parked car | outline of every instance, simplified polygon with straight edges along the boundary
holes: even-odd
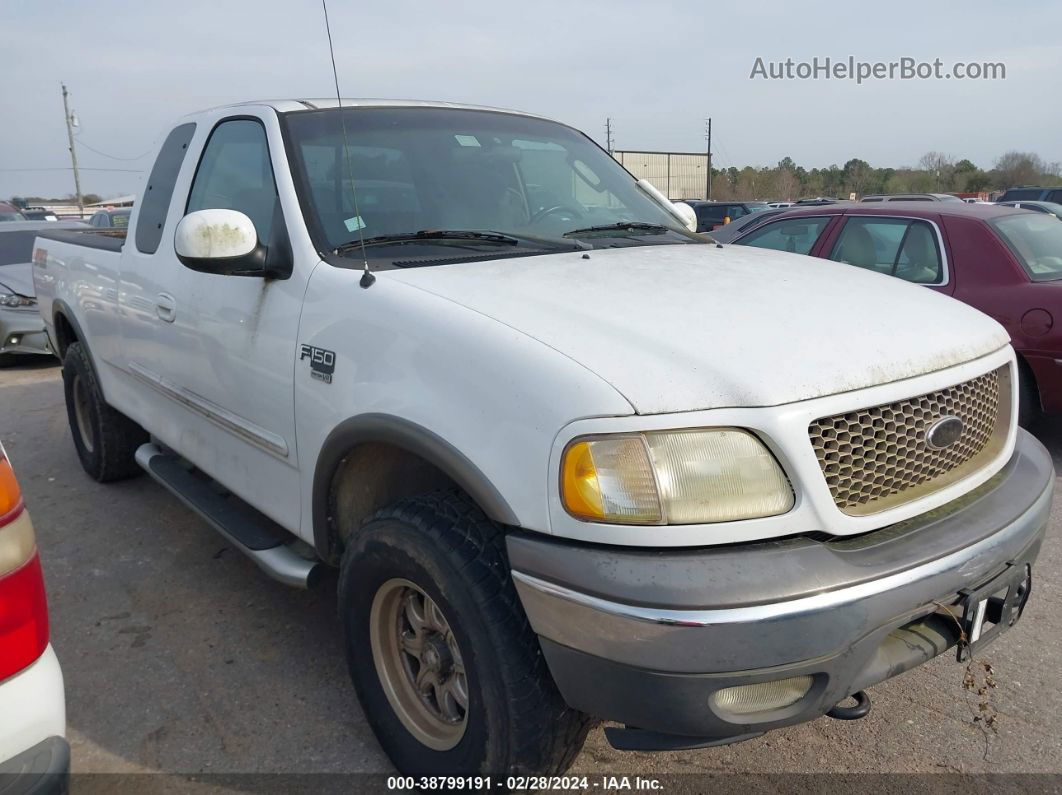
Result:
[[[697,232],[708,232],[728,224],[744,216],[767,209],[767,204],[763,202],[724,202],[697,200],[681,200],[686,204],[692,207],[697,217]]]
[[[777,201],[773,202],[768,202],[768,207],[772,209],[784,209],[793,206],[795,202],[787,201]]]
[[[49,640],[49,618],[42,571],[32,524],[7,454],[0,443],[0,717],[0,789],[21,793],[65,793],[70,761],[69,746],[65,738],[65,700],[63,678],[58,660]]]
[[[865,196],[860,199],[860,202],[885,202],[902,201],[949,202],[964,203],[962,199],[951,194],[933,193],[901,193],[897,194],[874,194]]]
[[[1062,203],[1062,186],[1045,187],[1037,186],[1021,186],[1007,189],[998,200],[999,204],[1015,201],[1043,201],[1055,203]]]
[[[26,220],[37,221],[35,220],[52,221],[59,221],[57,215],[51,210],[41,207],[27,207],[20,210],[23,216]]]
[[[794,206],[800,207],[803,206],[822,206],[836,204],[840,202],[840,199],[829,197],[815,197],[813,198],[803,198],[794,203]]]
[[[104,483],[147,470],[271,576],[294,586],[311,587],[321,566],[339,567],[338,609],[351,678],[380,743],[403,776],[559,774],[571,764],[594,718],[616,721],[605,734],[617,748],[663,750],[721,744],[822,716],[861,717],[870,708],[865,689],[958,646],[966,658],[1019,620],[1049,513],[1055,474],[1047,450],[1015,424],[1016,359],[1001,325],[967,306],[895,279],[780,252],[711,244],[684,225],[687,217],[583,134],[558,122],[510,111],[402,101],[313,99],[225,106],[185,117],[165,136],[124,240],[103,230],[41,232],[34,272],[41,315],[61,357],[72,442],[86,474]],[[291,661],[291,688],[319,649]],[[148,554],[171,554],[162,529]]]
[[[4,224],[0,229],[0,367],[14,365],[22,354],[51,354],[43,321],[37,311],[32,270],[33,245],[38,231],[46,229],[88,229],[86,224],[74,221],[51,222],[47,221],[21,221]]]
[[[784,208],[779,209],[768,209],[745,215],[737,220],[723,226],[719,226],[710,233],[711,238],[717,242],[728,243],[750,229],[783,212]]]
[[[1041,412],[1062,412],[1062,370],[1057,363],[1062,357],[1062,305],[1059,292],[1062,281],[1062,226],[1051,216],[995,205],[950,203],[899,203],[876,207],[850,206],[808,211],[791,211],[733,241],[737,244],[777,249],[840,261],[923,285],[976,307],[1004,325],[1018,354],[1022,419],[1027,425]]]
[[[123,229],[128,226],[131,210],[130,208],[111,208],[96,211],[91,217],[89,221],[90,226],[98,228],[109,229]]]
[[[9,203],[0,201],[0,222],[12,222],[26,220],[21,212],[18,207]]]
[[[1006,206],[1029,210],[1053,215],[1062,220],[1062,204],[1052,202],[1034,201],[1014,201],[1012,202],[1002,202],[996,203],[1002,206]]]

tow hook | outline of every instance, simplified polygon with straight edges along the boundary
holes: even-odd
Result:
[[[841,701],[826,713],[827,716],[839,720],[855,720],[863,718],[870,712],[872,704],[868,694],[864,691],[859,691],[848,697],[855,700],[856,704],[850,707],[840,706]]]

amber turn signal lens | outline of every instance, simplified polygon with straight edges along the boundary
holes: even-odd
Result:
[[[638,524],[659,524],[662,514],[647,446],[641,434],[578,440],[567,449],[562,466],[562,497],[566,510],[575,517],[586,520]]]
[[[6,457],[0,450],[0,526],[8,521],[13,520],[21,505],[21,493],[12,468]]]
[[[562,492],[566,508],[572,514],[581,518],[594,519],[603,519],[604,515],[600,487],[590,448],[590,443],[585,441],[574,444],[568,451],[564,461],[563,484]]]

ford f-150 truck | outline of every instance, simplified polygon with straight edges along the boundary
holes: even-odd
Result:
[[[339,609],[353,684],[380,742],[402,774],[517,774],[565,771],[595,719],[614,721],[606,736],[619,749],[684,749],[730,742],[822,716],[861,717],[870,707],[864,689],[948,651],[965,659],[1016,622],[1025,604],[1051,501],[1054,471],[1044,447],[1015,425],[1015,358],[1001,325],[957,301],[878,274],[783,252],[721,245],[688,229],[689,216],[632,176],[586,136],[562,124],[528,114],[440,103],[304,100],[248,103],[189,115],[167,133],[124,238],[61,231],[40,235],[34,251],[36,294],[53,348],[60,356],[73,443],[88,475],[106,482],[147,470],[275,579],[310,586],[322,566],[339,567]]]

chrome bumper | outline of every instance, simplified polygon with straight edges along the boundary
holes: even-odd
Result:
[[[972,493],[930,514],[856,538],[821,541],[801,538],[712,549],[653,552],[571,545],[523,535],[510,536],[508,547],[517,591],[563,695],[573,706],[603,717],[661,731],[721,736],[816,718],[849,694],[922,663],[957,642],[944,627],[927,647],[897,657],[897,638],[959,600],[959,592],[983,584],[1011,565],[1031,565],[1039,551],[1051,504],[1055,472],[1049,455],[1040,443],[1021,430],[1013,458],[998,475]],[[807,673],[818,682],[798,710],[735,724],[711,715],[707,698],[715,689]],[[621,691],[600,682],[609,677],[627,682]]]

